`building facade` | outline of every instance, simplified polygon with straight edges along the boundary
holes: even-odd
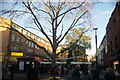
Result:
[[[0,17],[0,32],[2,33],[1,37],[2,35],[2,47],[1,52],[2,58],[2,62],[5,62],[5,60],[16,62],[18,60],[16,59],[20,57],[24,57],[31,58],[38,57],[46,59],[48,58],[48,56],[43,49],[42,50],[39,46],[43,47],[50,52],[52,51],[52,49],[49,43],[49,42],[44,39],[43,39],[31,32],[21,27],[10,20]]]
[[[109,20],[108,24],[106,28],[106,34],[107,44],[107,48],[108,52],[107,50],[106,61],[107,59],[106,65],[109,67],[110,66],[114,68],[115,69],[116,69],[116,65],[119,64],[120,64],[120,41],[119,43],[120,37],[120,1],[116,3],[116,6]]]
[[[103,39],[98,49],[98,62],[101,66],[106,67],[106,59],[107,47],[106,34],[103,38]]]

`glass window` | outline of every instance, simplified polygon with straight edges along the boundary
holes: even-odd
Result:
[[[30,34],[30,37],[33,38],[33,34]]]
[[[21,33],[23,33],[23,29],[21,29]]]
[[[39,47],[36,48],[39,49]]]
[[[18,44],[19,40],[19,36],[16,37],[16,41]]]
[[[37,45],[35,45],[35,49],[37,49]]]
[[[34,47],[34,43],[31,43],[32,47]]]
[[[20,29],[15,25],[12,27],[17,30]]]
[[[20,40],[21,44],[23,41],[23,39],[21,37]]]
[[[28,36],[28,32],[26,32],[27,37]]]
[[[19,52],[23,51],[22,50],[22,46],[19,47]]]
[[[26,44],[28,44],[28,40],[26,40]]]
[[[116,36],[115,39],[115,48],[118,48],[118,43],[117,42],[118,40]]]
[[[34,38],[37,40],[39,40],[39,37]]]
[[[15,40],[15,36],[12,32],[11,40],[14,41]]]
[[[14,50],[17,51],[18,51],[18,46],[15,46]]]
[[[111,52],[112,50],[112,42],[110,42]]]
[[[11,51],[15,51],[15,45],[11,45]]]
[[[29,48],[31,46],[31,42],[29,40],[28,44]]]

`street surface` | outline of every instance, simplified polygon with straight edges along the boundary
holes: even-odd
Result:
[[[85,75],[81,74],[81,77],[78,79],[74,79],[76,78],[71,77],[72,71],[73,70],[69,71],[68,75],[62,76],[54,76],[46,74],[45,76],[45,74],[43,75],[38,74],[40,75],[38,76],[39,80],[51,80],[52,78],[57,78],[59,80],[93,80],[91,79],[86,79]],[[12,80],[26,80],[26,74],[24,73],[15,73],[14,75],[14,79]],[[104,77],[104,73],[106,72],[102,71],[100,74],[99,78],[100,76],[100,79],[98,80],[105,80]],[[94,79],[97,80],[99,79]],[[7,80],[9,80],[8,78]],[[56,80],[57,79],[55,79],[55,80]]]

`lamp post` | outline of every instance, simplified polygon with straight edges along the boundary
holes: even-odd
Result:
[[[98,63],[98,55],[97,42],[97,29],[99,28],[93,28],[93,29],[95,32],[95,38],[96,50],[96,66]]]

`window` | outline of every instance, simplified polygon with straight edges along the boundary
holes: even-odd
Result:
[[[40,49],[38,46],[37,49]]]
[[[20,40],[21,44],[23,41],[23,39],[21,37]]]
[[[20,29],[15,25],[12,27],[17,30]]]
[[[14,50],[15,48],[15,51],[18,51],[18,46],[15,46]]]
[[[115,48],[118,48],[117,39],[117,37],[115,37]]]
[[[39,40],[39,37],[34,38],[37,40]]]
[[[19,47],[19,52],[23,51],[22,50],[22,46]]]
[[[35,49],[37,49],[37,45],[35,45]]]
[[[113,21],[115,24],[115,19]]]
[[[15,45],[11,45],[11,51],[15,51]]]
[[[18,44],[19,40],[19,36],[16,37],[16,41]]]
[[[30,34],[30,37],[33,38],[33,34]]]
[[[26,32],[27,37],[28,36],[28,32]]]
[[[31,42],[29,40],[28,44],[29,48],[31,46]]]
[[[21,29],[21,33],[23,33],[23,29]]]
[[[34,47],[34,43],[32,43],[32,47]]]
[[[112,52],[112,42],[110,42],[110,48]]]
[[[109,26],[109,30],[111,30],[111,26]]]
[[[15,40],[15,36],[12,32],[11,40],[14,41]]]
[[[32,49],[28,49],[28,52],[31,53],[34,51]]]
[[[28,40],[26,40],[26,44],[28,44]]]

